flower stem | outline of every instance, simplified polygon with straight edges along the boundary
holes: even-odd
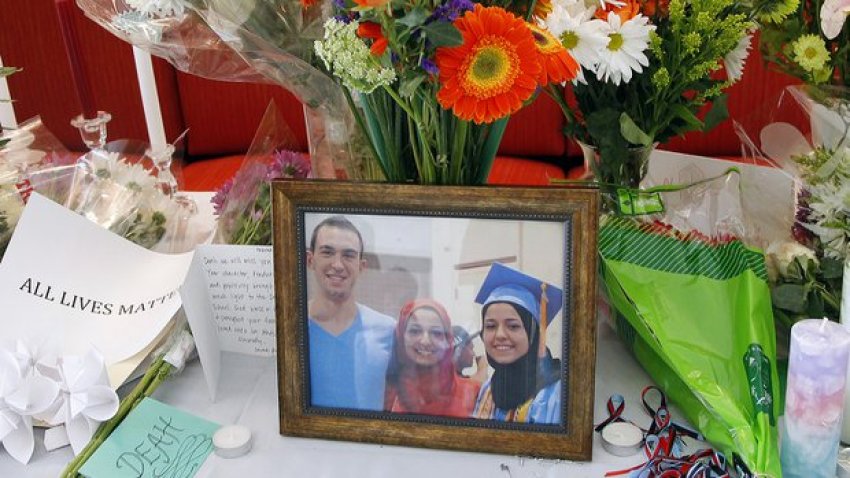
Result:
[[[92,455],[96,452],[99,447],[144,397],[149,397],[171,372],[172,366],[163,360],[163,356],[159,356],[151,365],[136,386],[121,402],[118,410],[114,416],[100,426],[90,441],[78,456],[70,462],[60,476],[64,478],[76,478],[81,468]]]

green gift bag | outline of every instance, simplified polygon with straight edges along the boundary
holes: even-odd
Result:
[[[644,368],[711,444],[731,457],[736,454],[751,471],[781,477],[776,422],[779,406],[778,380],[776,366],[776,342],[763,252],[749,248],[737,238],[711,239],[700,233],[685,233],[659,222],[607,215],[600,223],[599,244],[601,284],[610,302],[618,331]]]

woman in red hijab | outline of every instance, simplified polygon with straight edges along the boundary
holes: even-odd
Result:
[[[400,313],[395,336],[395,348],[388,368],[385,407],[387,411],[398,413],[412,413],[441,416],[469,417],[473,409],[480,385],[473,381],[457,376],[452,359],[452,342],[451,321],[444,307],[433,299],[418,299],[405,303]]]

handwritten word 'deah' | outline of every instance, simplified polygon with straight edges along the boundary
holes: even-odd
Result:
[[[132,450],[119,455],[115,463],[115,468],[124,472],[119,476],[138,478],[148,477],[165,478],[182,478],[192,476],[212,448],[211,437],[203,434],[185,434],[186,430],[174,426],[172,417],[159,416],[158,421],[147,434],[145,439],[137,444]]]
[[[39,281],[35,281],[29,277],[19,288],[20,291],[51,302],[56,302],[57,296],[59,299],[58,304],[94,314],[105,315],[111,315],[113,311],[113,304],[84,297],[63,291],[58,296],[52,285],[46,285]]]

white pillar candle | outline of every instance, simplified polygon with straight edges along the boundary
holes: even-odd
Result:
[[[133,50],[143,107],[150,145],[152,151],[161,151],[166,147],[167,143],[158,95],[152,62],[151,55],[145,51],[139,48],[134,46]]]
[[[643,432],[636,426],[627,422],[616,422],[606,425],[602,430],[601,435],[603,448],[613,455],[622,457],[635,455],[639,450],[643,441]]]
[[[9,90],[7,81],[5,77],[0,77],[0,104],[0,124],[4,129],[13,128],[17,128],[17,124],[13,104],[11,101],[11,95]],[[4,66],[0,57],[0,67]]]
[[[240,425],[228,425],[220,428],[213,436],[213,443],[215,454],[223,458],[236,458],[245,455],[251,450],[252,442],[252,436],[250,431],[247,427]]]

